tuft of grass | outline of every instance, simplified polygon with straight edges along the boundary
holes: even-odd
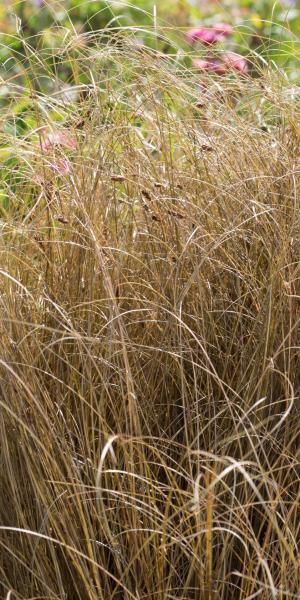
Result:
[[[215,77],[182,67],[177,55],[167,57],[137,44],[134,33],[120,31],[105,42],[101,34],[92,33],[93,45],[87,43],[86,35],[68,35],[58,50],[31,52],[30,43],[24,41],[26,90],[13,76],[6,83],[11,100],[2,114],[2,180],[0,298],[1,306],[0,375],[1,492],[0,501],[0,582],[2,597],[83,600],[216,600],[245,599],[282,600],[299,598],[299,548],[300,232],[299,91],[279,72],[255,64],[255,75]]]

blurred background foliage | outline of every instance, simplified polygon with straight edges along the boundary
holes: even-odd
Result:
[[[291,66],[297,53],[297,35],[300,30],[300,0],[171,0],[137,0],[130,2],[123,0],[27,0],[19,1],[3,0],[0,4],[0,16],[1,46],[0,52],[1,62],[8,58],[11,49],[21,51],[21,44],[16,31],[20,28],[26,37],[31,37],[31,43],[38,45],[43,37],[49,46],[54,43],[53,29],[59,27],[66,28],[81,33],[107,28],[138,27],[153,28],[156,14],[156,19],[159,24],[179,34],[188,27],[201,25],[210,26],[215,22],[225,20],[235,28],[237,41],[248,43],[250,48],[255,47],[264,54],[273,50],[274,56],[281,66]],[[145,37],[141,41],[150,43],[145,31]],[[282,51],[276,54],[276,47]]]
[[[300,6],[298,0],[222,0],[160,0],[156,3],[152,0],[137,0],[133,2],[96,0],[27,0],[19,1],[3,0],[0,4],[0,107],[10,105],[12,85],[14,92],[13,113],[10,121],[5,123],[5,131],[21,137],[33,126],[30,95],[34,91],[44,94],[53,94],[55,81],[65,84],[68,89],[69,98],[72,102],[72,86],[85,84],[85,74],[80,69],[80,61],[76,61],[76,49],[82,53],[85,47],[93,45],[93,33],[104,29],[103,40],[123,31],[133,30],[135,41],[143,47],[151,47],[171,57],[175,57],[176,63],[191,66],[191,52],[204,52],[200,45],[193,49],[187,42],[186,33],[191,27],[210,27],[219,22],[225,22],[234,28],[233,34],[225,43],[225,50],[242,53],[252,61],[255,56],[263,64],[272,63],[276,69],[281,69],[296,86],[299,82],[299,57]],[[16,92],[21,98],[16,104]]]

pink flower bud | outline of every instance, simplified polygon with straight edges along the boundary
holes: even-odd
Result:
[[[228,69],[235,69],[235,70],[240,72],[241,73],[247,73],[248,69],[247,63],[244,57],[238,54],[231,52],[227,52],[227,53],[223,55],[223,58],[224,62]]]
[[[196,28],[191,30],[187,34],[187,40],[191,45],[198,41],[205,45],[209,45],[214,44],[224,38],[223,36],[217,33],[214,29],[202,28]]]
[[[233,33],[233,27],[230,25],[226,23],[217,23],[213,26],[213,30],[219,35],[224,36],[222,37],[227,37]]]
[[[65,148],[69,150],[75,150],[77,147],[77,139],[67,130],[59,130],[57,131],[48,133],[41,141],[41,148],[44,153],[51,156],[50,162],[48,164],[53,171],[59,175],[67,175],[70,171],[70,162],[67,157],[63,156],[62,152],[62,148]]]
[[[47,134],[47,136],[42,139],[41,144],[42,150],[45,152],[49,152],[55,147],[62,146],[68,149],[73,150],[77,148],[77,141],[75,137],[71,135],[69,131],[61,130],[56,132]]]
[[[220,75],[224,75],[226,73],[227,69],[225,65],[220,60],[213,58],[207,58],[205,59],[194,59],[192,64],[197,69],[215,73],[216,74]]]
[[[67,175],[70,171],[70,163],[68,159],[66,158],[61,158],[51,163],[51,169],[59,175]]]

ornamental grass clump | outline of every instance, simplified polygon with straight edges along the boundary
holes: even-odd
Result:
[[[179,65],[177,60],[139,46],[121,31],[106,46],[98,33],[90,46],[78,34],[66,37],[65,53],[59,47],[56,58],[69,69],[73,101],[66,100],[66,83],[49,74],[48,52],[40,48],[39,61],[33,60],[31,78],[37,85],[29,97],[32,128],[24,135],[3,134],[6,156],[11,151],[15,164],[1,186],[7,201],[1,217],[0,458],[0,597],[13,599],[100,600],[232,600],[296,600],[299,592],[299,548],[300,230],[299,95],[282,74],[263,66],[255,79],[230,70],[222,79],[208,72],[201,75],[206,90],[199,108],[199,75]],[[13,79],[7,83],[12,100],[0,118],[7,124],[22,92]]]

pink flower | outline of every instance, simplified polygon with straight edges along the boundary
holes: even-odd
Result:
[[[192,64],[196,68],[200,70],[209,71],[219,75],[223,75],[226,73],[227,69],[226,65],[221,61],[217,59],[208,57],[209,58],[203,59],[194,59]]]
[[[218,34],[214,29],[202,28],[194,28],[187,33],[187,40],[191,45],[198,41],[205,45],[209,45],[214,44],[219,41],[223,39],[223,35]]]
[[[70,171],[70,163],[68,159],[66,158],[61,158],[57,160],[50,165],[53,170],[54,171],[58,174],[61,175],[65,175],[69,173]]]
[[[41,144],[42,150],[45,152],[49,152],[54,148],[58,146],[62,146],[68,149],[73,150],[77,148],[77,141],[75,137],[71,135],[69,131],[61,130],[56,132],[47,134],[47,136],[42,139]]]
[[[222,37],[227,37],[233,33],[233,27],[230,25],[226,23],[217,23],[213,26],[213,30],[219,35],[224,36]]]
[[[75,150],[77,147],[77,139],[67,130],[60,130],[53,133],[48,133],[41,141],[41,145],[42,149],[45,154],[51,154],[51,161],[49,164],[50,168],[59,175],[67,175],[70,171],[70,162],[67,157],[63,156],[61,152],[61,147],[71,150]]]
[[[247,73],[248,69],[247,63],[243,56],[240,55],[232,52],[227,52],[227,53],[223,55],[223,60],[228,69],[235,69],[235,70],[240,72],[241,73]]]

